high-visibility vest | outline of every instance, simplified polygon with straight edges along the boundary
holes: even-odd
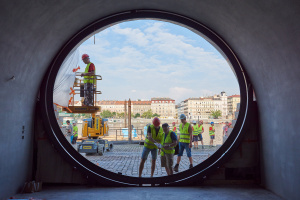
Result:
[[[210,126],[209,129],[209,133],[210,137],[211,135],[215,135],[215,128],[212,126]]]
[[[78,137],[78,127],[77,126],[73,126],[73,132],[74,136],[74,137]],[[76,134],[74,134],[75,133],[76,131]]]
[[[156,136],[156,131],[154,125],[150,125],[151,132],[151,136],[157,143],[161,143],[164,136],[164,133],[162,128],[160,126],[159,129],[158,133]],[[144,143],[144,146],[150,149],[158,149],[156,145],[151,141],[147,138],[149,137],[147,136]]]
[[[193,128],[193,135],[196,136],[199,134],[199,129],[198,125],[194,125]]]
[[[170,147],[164,148],[162,147],[161,152],[161,156],[164,156],[164,154],[174,154],[175,152],[175,145],[174,147]],[[162,146],[166,145],[169,145],[173,143],[171,136],[172,131],[170,130],[168,135],[162,140]]]
[[[177,129],[175,125],[173,128],[173,133],[174,131],[176,135],[177,133]]]
[[[96,77],[92,76],[84,76],[84,81],[83,79],[84,83],[95,83],[94,78]],[[85,69],[85,72],[83,73],[88,73],[89,71],[89,67],[91,63],[87,64],[87,65]],[[96,73],[95,70],[94,73]]]
[[[200,135],[203,129],[203,125],[200,125],[199,129],[198,133],[199,132]]]
[[[180,124],[179,128],[180,132],[180,138],[179,142],[184,143],[190,143],[190,135],[188,129],[190,125],[190,123],[186,123],[183,128],[182,125],[184,124]]]

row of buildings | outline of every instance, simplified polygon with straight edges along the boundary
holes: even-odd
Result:
[[[211,96],[205,97],[193,98],[189,98],[183,101],[176,105],[174,99],[168,98],[151,98],[151,100],[145,100],[131,101],[131,112],[133,116],[138,113],[141,115],[145,112],[151,109],[153,113],[157,113],[162,118],[177,118],[180,114],[184,114],[190,119],[207,119],[211,118],[212,111],[220,110],[222,114],[222,118],[227,119],[233,119],[237,104],[240,102],[240,95],[227,96],[225,92],[222,92],[218,95]],[[125,101],[105,100],[96,101],[96,105],[101,107],[101,110],[109,110],[110,112],[123,113],[125,112]],[[74,105],[80,105],[80,101],[76,101]],[[126,103],[126,108],[128,111],[128,100]]]

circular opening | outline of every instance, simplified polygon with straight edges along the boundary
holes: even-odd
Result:
[[[45,79],[41,92],[43,109],[45,109],[44,117],[49,123],[46,127],[52,141],[58,150],[76,167],[80,169],[90,177],[97,180],[102,183],[115,185],[116,184],[136,185],[143,184],[186,184],[192,181],[201,181],[210,171],[219,166],[234,149],[238,144],[242,131],[246,117],[248,105],[248,92],[246,78],[243,72],[242,67],[233,52],[223,40],[208,28],[197,22],[188,18],[176,14],[159,11],[139,10],[137,11],[120,13],[99,20],[86,27],[73,37],[69,41],[61,50],[53,61],[49,68],[49,72]],[[189,170],[173,175],[167,177],[145,178],[138,178],[119,175],[99,167],[88,161],[77,153],[63,137],[55,118],[53,110],[53,88],[55,79],[59,69],[66,56],[83,41],[92,35],[95,30],[102,30],[109,26],[123,21],[139,19],[144,19],[146,18],[167,21],[183,26],[195,32],[204,37],[223,53],[223,55],[231,64],[232,68],[235,73],[239,83],[241,99],[240,116],[237,121],[235,127],[227,141],[221,147],[216,153],[200,164]]]

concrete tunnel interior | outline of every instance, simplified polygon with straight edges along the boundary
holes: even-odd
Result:
[[[84,2],[65,1],[61,2],[37,1],[20,2],[1,1],[1,24],[6,31],[1,32],[1,54],[5,59],[1,60],[2,69],[1,78],[2,82],[1,103],[2,112],[1,119],[1,144],[4,154],[1,158],[1,198],[7,197],[19,191],[25,181],[31,180],[36,170],[52,172],[50,166],[38,166],[35,162],[33,151],[42,147],[36,145],[34,141],[36,130],[41,130],[38,134],[42,134],[43,128],[37,126],[43,122],[36,115],[36,105],[39,98],[39,91],[43,78],[55,56],[70,37],[87,25],[100,18],[123,11],[141,9],[152,9],[163,10],[183,15],[199,21],[216,32],[231,46],[240,60],[255,89],[258,111],[251,133],[257,136],[259,141],[258,154],[260,161],[259,165],[260,183],[263,187],[286,199],[296,199],[300,196],[298,188],[300,184],[300,160],[298,155],[299,147],[296,142],[297,132],[297,120],[299,116],[299,77],[300,73],[298,52],[300,44],[299,34],[300,26],[298,22],[300,6],[297,1],[283,2],[257,1],[245,2],[191,1],[183,3],[179,1],[132,1],[124,2],[119,1],[103,2],[94,1]],[[75,176],[66,179],[55,177],[49,182],[56,183],[80,183],[84,182],[79,172]],[[64,160],[53,150],[47,149],[50,160]],[[51,146],[50,142],[45,138],[45,145]],[[89,10],[88,16],[83,10]],[[65,163],[64,168],[71,167]]]

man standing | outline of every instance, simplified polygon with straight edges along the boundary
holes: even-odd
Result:
[[[223,143],[227,140],[228,136],[228,130],[229,126],[228,122],[225,122],[225,126],[223,128]]]
[[[215,138],[215,133],[214,122],[211,122],[211,126],[209,128],[210,142],[210,147],[213,147],[213,141]]]
[[[166,171],[168,175],[173,175],[173,168],[172,170],[173,162],[174,159],[173,159],[175,151],[175,147],[177,144],[177,138],[176,134],[172,131],[170,129],[168,124],[166,123],[162,125],[162,126],[164,133],[164,138],[162,142],[161,155],[161,167],[165,167]]]
[[[161,143],[164,136],[164,134],[162,129],[160,126],[160,122],[159,118],[155,117],[152,122],[152,125],[148,126],[147,135],[146,140],[145,138],[144,146],[143,150],[140,164],[139,169],[139,177],[141,177],[144,166],[145,161],[146,161],[149,154],[150,151],[151,153],[152,158],[151,169],[151,177],[153,177],[155,166],[156,161],[158,152],[158,148],[161,148]]]
[[[72,125],[71,125],[69,120],[66,121],[67,125],[67,129],[66,127],[67,134],[66,132],[65,136],[69,143],[71,143],[71,136],[73,132],[73,128]]]
[[[73,123],[73,137],[72,144],[76,144],[76,142],[78,138],[78,128],[75,121]]]
[[[192,125],[193,135],[194,149],[198,149],[198,133],[199,135],[198,131],[199,133],[198,128],[198,124],[197,126],[196,121],[193,121],[193,127]]]
[[[95,68],[94,64],[90,62],[90,60],[89,55],[85,54],[83,54],[82,57],[83,62],[87,65],[85,69],[85,72],[80,75],[83,76],[84,76],[84,103],[83,101],[84,106],[93,106],[94,104],[94,97],[93,92],[94,88],[94,84],[96,84],[95,77],[92,75],[95,75]]]
[[[176,123],[174,122],[172,122],[172,128],[173,132],[177,135],[177,130]]]
[[[198,123],[198,129],[199,135],[198,136],[198,140],[201,141],[202,146],[202,150],[203,148],[204,150],[203,139],[202,135],[204,131],[203,125],[203,121],[201,119]]]
[[[181,122],[182,122],[179,127],[180,135],[178,136],[179,144],[179,153],[177,159],[177,163],[174,168],[174,172],[178,172],[179,166],[180,160],[181,162],[181,156],[183,156],[183,152],[185,148],[188,157],[189,159],[190,164],[189,168],[191,169],[193,166],[193,162],[191,154],[192,140],[193,135],[192,132],[192,128],[190,124],[191,123],[187,123],[186,118],[187,117],[183,114],[181,114],[180,117]]]

